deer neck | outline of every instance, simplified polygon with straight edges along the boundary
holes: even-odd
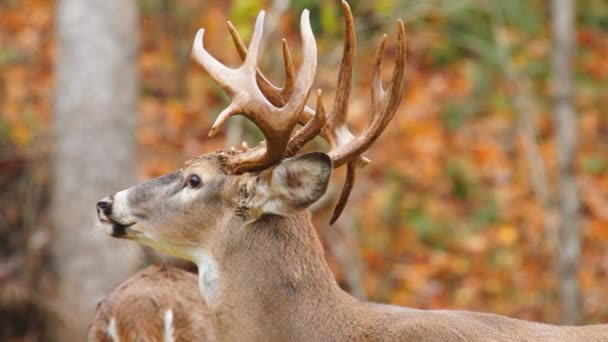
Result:
[[[306,336],[307,331],[299,331],[307,327],[331,324],[321,313],[340,311],[340,307],[353,305],[356,301],[340,289],[324,258],[323,248],[312,225],[308,211],[289,217],[269,216],[253,224],[232,222],[210,248],[209,252],[203,254],[199,264],[199,271],[201,290],[214,319],[214,323],[219,340],[239,340],[246,336],[248,340],[268,338],[287,339]]]

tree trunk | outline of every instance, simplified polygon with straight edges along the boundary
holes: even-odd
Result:
[[[136,59],[137,43],[137,5],[136,1],[112,0],[60,0],[56,11],[59,54],[56,67],[55,120],[55,132],[56,140],[53,171],[52,215],[55,231],[53,252],[56,271],[59,279],[58,292],[61,325],[54,330],[58,341],[84,341],[86,329],[96,305],[108,290],[132,270],[136,260],[136,247],[107,237],[96,228],[96,201],[106,195],[132,185],[135,179],[135,132],[137,105]]]
[[[574,50],[574,0],[552,0],[551,6],[552,14],[552,24],[554,45],[553,50],[553,81],[555,101],[555,123],[558,154],[558,172],[559,205],[560,211],[559,244],[557,252],[557,271],[559,282],[559,294],[561,305],[561,319],[563,324],[576,324],[580,322],[581,313],[578,274],[581,245],[581,236],[579,218],[579,205],[574,164],[577,144],[577,123],[573,101],[574,90],[572,57]]]

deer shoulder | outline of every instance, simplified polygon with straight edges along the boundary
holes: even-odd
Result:
[[[177,268],[168,267],[150,266],[132,276],[117,286],[99,303],[94,320],[89,329],[88,340],[98,342],[115,342],[156,341],[170,342],[179,341],[216,341],[209,313],[206,306],[199,293],[196,275]]]

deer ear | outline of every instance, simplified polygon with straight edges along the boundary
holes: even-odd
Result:
[[[249,178],[241,184],[241,198],[237,214],[250,221],[254,221],[266,214],[280,215],[285,216],[306,208],[319,199],[326,191],[332,173],[332,163],[330,157],[324,153],[317,152],[298,156],[284,160],[273,168],[262,171],[254,178]]]
[[[316,201],[325,193],[331,176],[332,164],[330,157],[324,153],[317,152],[302,155],[287,159],[283,161],[273,169],[269,186],[271,195],[274,203],[273,208],[263,208],[278,214],[284,214],[306,208]]]

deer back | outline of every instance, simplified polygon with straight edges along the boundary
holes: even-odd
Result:
[[[196,275],[177,268],[168,267],[150,266],[132,276],[120,284],[99,303],[94,320],[90,327],[88,341],[102,342],[161,341],[165,342],[184,341],[216,341],[211,319],[205,303],[202,299],[199,292]]]

